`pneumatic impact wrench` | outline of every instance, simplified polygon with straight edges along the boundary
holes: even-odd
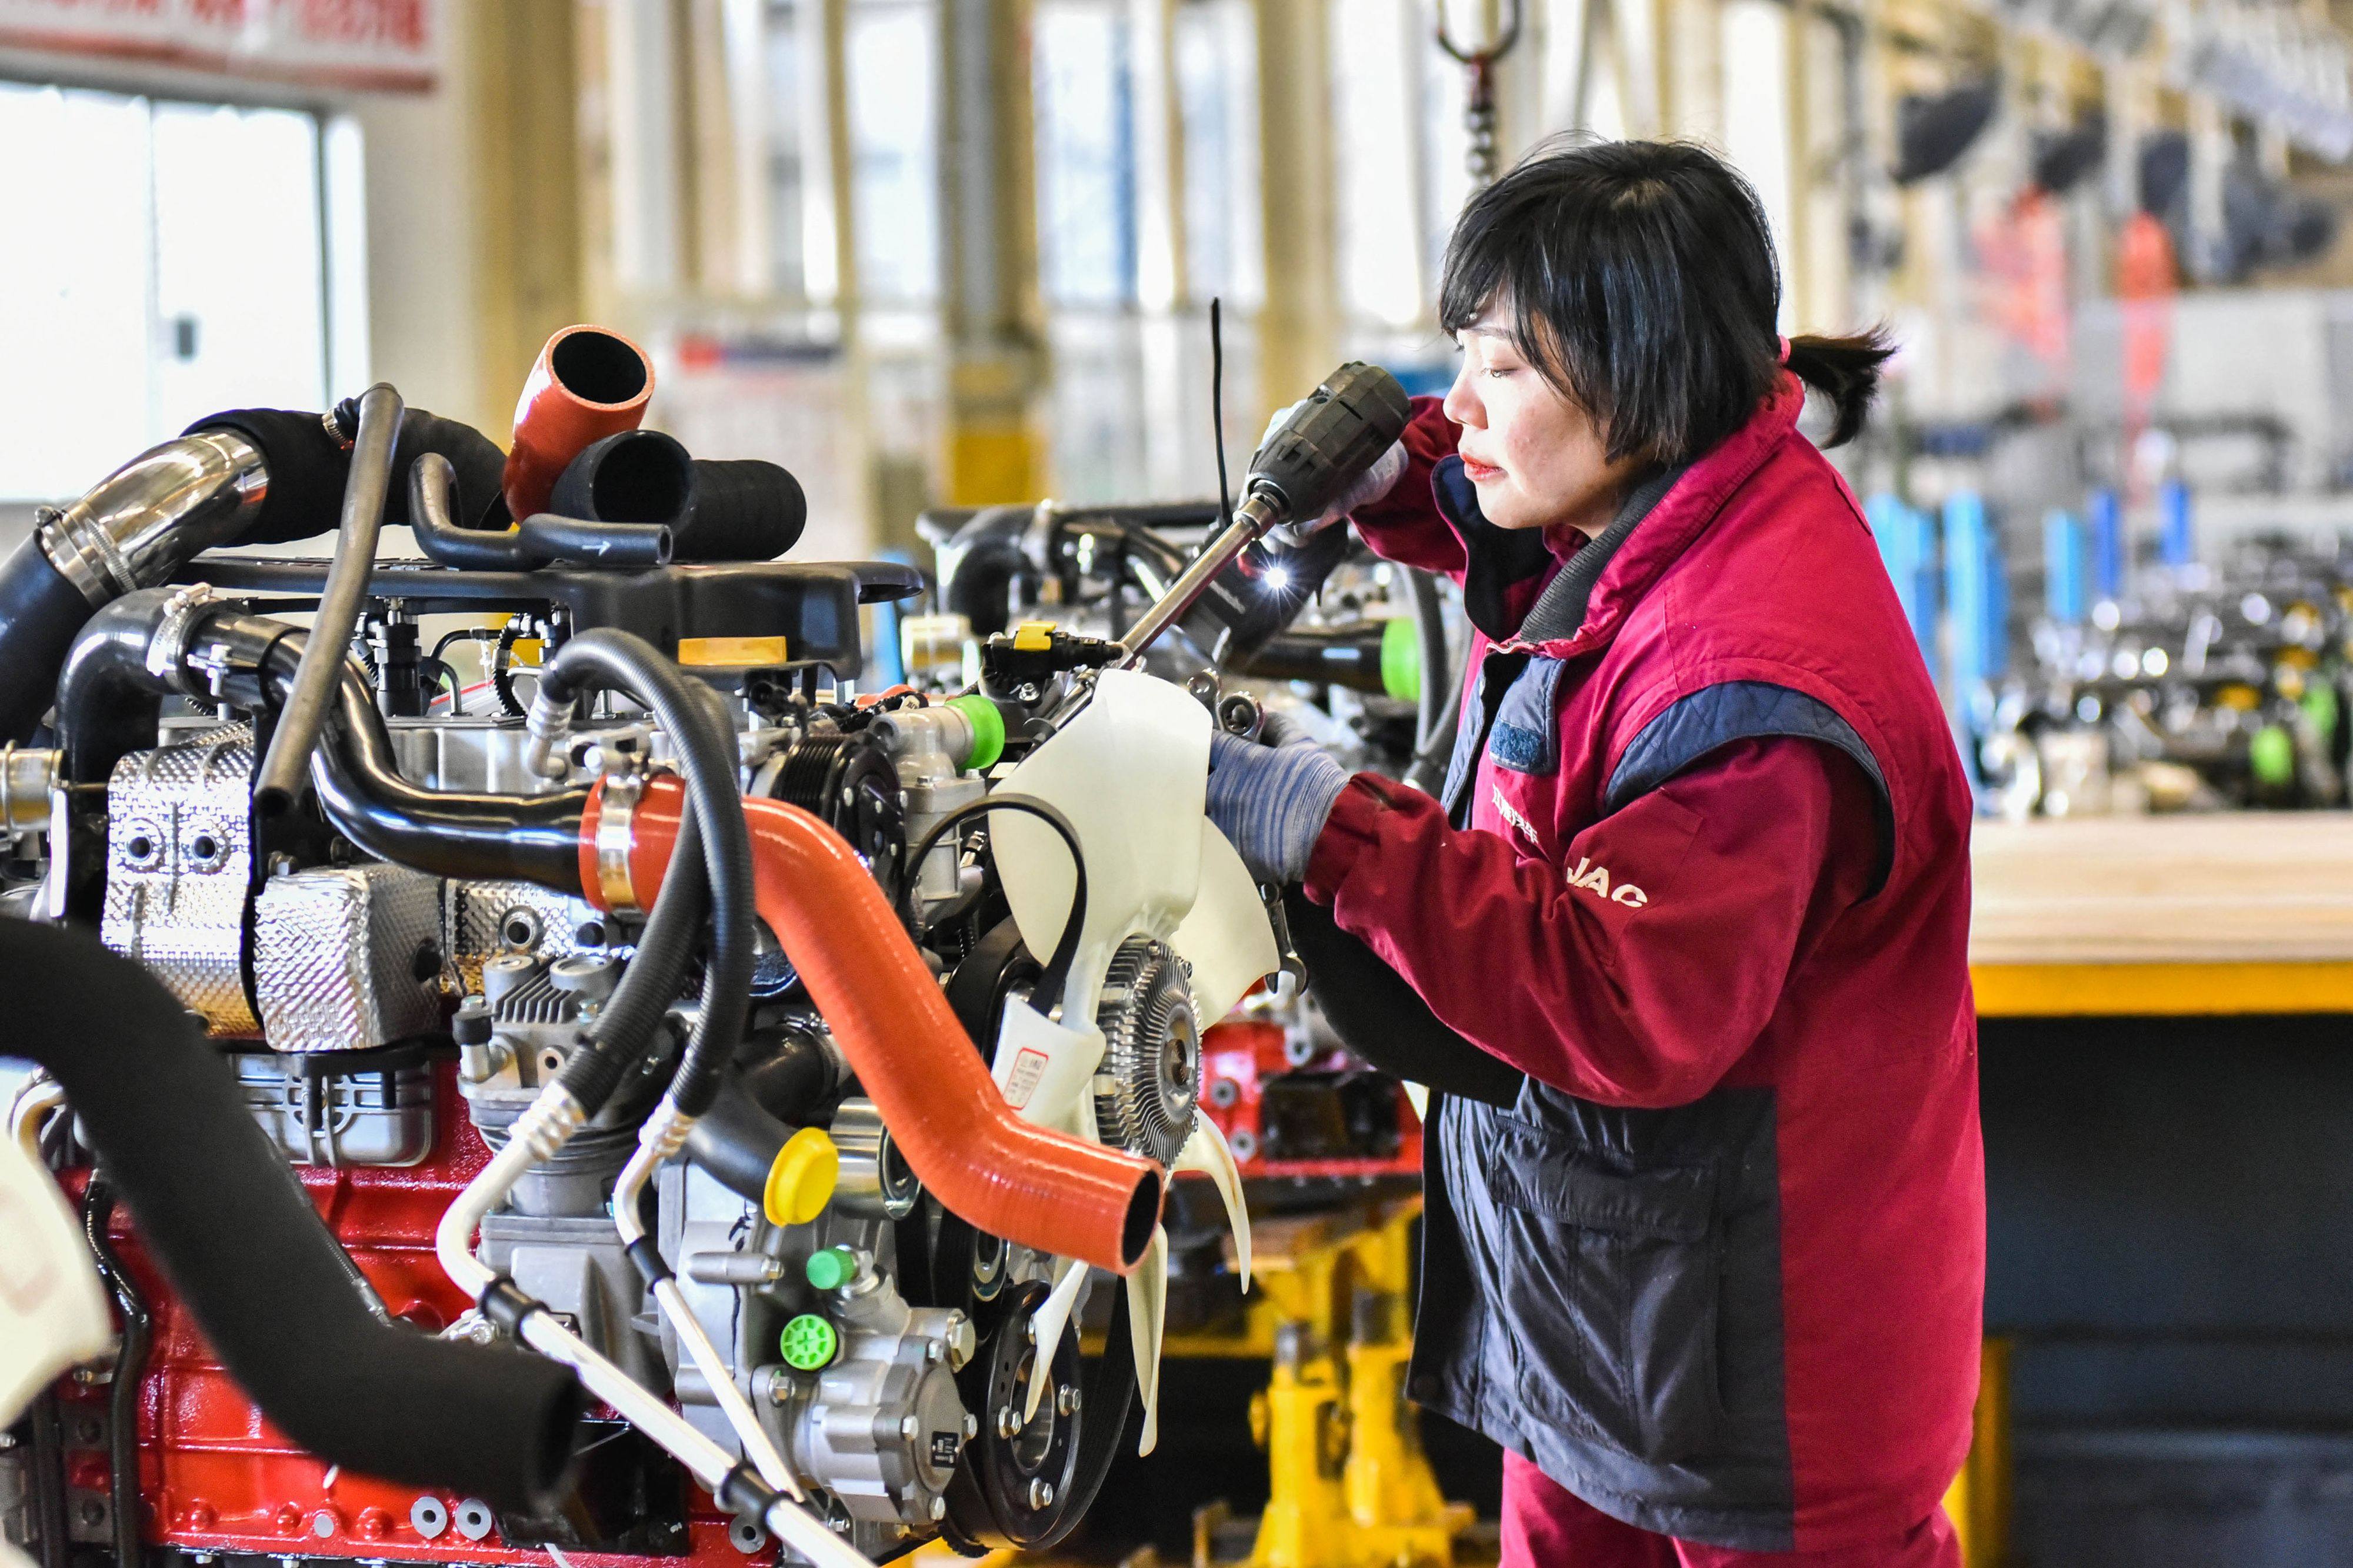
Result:
[[[1155,603],[1144,612],[1121,642],[1120,666],[1133,668],[1160,635],[1190,610],[1219,574],[1265,532],[1286,522],[1314,519],[1399,438],[1411,413],[1405,392],[1391,374],[1377,366],[1352,361],[1335,372],[1282,423],[1253,456],[1231,523],[1208,542]]]

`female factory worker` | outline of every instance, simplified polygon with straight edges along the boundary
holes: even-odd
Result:
[[[1341,505],[1376,552],[1455,578],[1474,631],[1451,773],[1438,799],[1372,773],[1348,777],[1317,748],[1218,739],[1209,813],[1261,875],[1293,884],[1407,982],[1439,1022],[1514,1071],[1492,1103],[1441,1094],[1434,1122],[1412,1396],[1503,1445],[1504,1561],[1588,1568],[1643,1564],[1958,1564],[1941,1500],[1968,1446],[1980,1333],[1984,1215],[1973,1007],[1966,961],[1971,802],[1936,696],[1853,496],[1796,424],[1810,386],[1848,438],[1862,420],[1888,348],[1879,337],[1778,339],[1778,280],[1763,212],[1742,179],[1695,146],[1620,142],[1544,150],[1472,199],[1451,239],[1440,307],[1462,363],[1444,400],[1421,400],[1401,441]]]

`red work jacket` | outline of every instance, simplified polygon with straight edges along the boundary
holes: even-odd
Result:
[[[1509,1109],[1448,1098],[1434,1111],[1414,1396],[1518,1451],[1589,1504],[1647,1530],[1746,1550],[1809,1550],[1894,1537],[1935,1509],[1968,1448],[1981,1329],[1984,1210],[1973,1007],[1967,966],[1971,800],[1940,705],[1853,496],[1796,426],[1803,391],[1786,374],[1778,393],[1724,444],[1649,488],[1595,541],[1509,533],[1484,521],[1453,451],[1457,429],[1426,399],[1408,431],[1409,477],[1356,521],[1375,551],[1461,582],[1474,626],[1454,771],[1440,800],[1370,774],[1350,781],[1314,849],[1304,890],[1409,981],[1443,1023],[1530,1077]]]

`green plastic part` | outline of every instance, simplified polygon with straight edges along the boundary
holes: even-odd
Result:
[[[953,699],[945,705],[964,714],[971,725],[974,736],[973,748],[963,764],[967,770],[979,771],[993,765],[1003,754],[1006,734],[1002,714],[992,700],[983,695],[973,693]]]
[[[856,1256],[849,1247],[838,1246],[813,1253],[807,1261],[805,1272],[807,1282],[818,1290],[832,1290],[854,1278],[857,1268]]]
[[[817,1314],[804,1313],[795,1317],[785,1325],[780,1337],[781,1354],[787,1365],[800,1372],[817,1371],[831,1363],[839,1351],[839,1334],[828,1320]]]
[[[2336,687],[2325,679],[2316,679],[2308,687],[2300,705],[2321,738],[2326,741],[2333,738],[2340,718],[2340,705]]]
[[[1381,671],[1384,688],[1389,697],[1399,700],[1419,701],[1422,678],[1419,637],[1413,620],[1400,617],[1384,623],[1380,653]]]
[[[2293,782],[2296,771],[2293,738],[2284,727],[2275,724],[2265,726],[2254,733],[2250,742],[2250,764],[2255,779],[2264,785],[2283,786]]]

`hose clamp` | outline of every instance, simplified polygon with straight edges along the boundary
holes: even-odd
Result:
[[[634,815],[644,790],[643,779],[630,774],[616,774],[606,777],[600,795],[596,838],[596,868],[599,891],[607,908],[615,912],[638,912],[641,907],[635,891],[629,863],[634,836]]]
[[[187,667],[190,640],[199,622],[223,597],[207,584],[195,583],[176,590],[165,601],[142,660],[149,674],[184,696],[203,699],[211,695],[193,676]]]
[[[51,794],[61,773],[63,752],[30,748],[13,743],[0,744],[0,846],[16,833],[38,830],[47,826]]]
[[[69,510],[44,509],[36,515],[37,545],[50,563],[79,590],[93,606],[100,607],[141,586],[127,559],[110,532],[79,507]]]

